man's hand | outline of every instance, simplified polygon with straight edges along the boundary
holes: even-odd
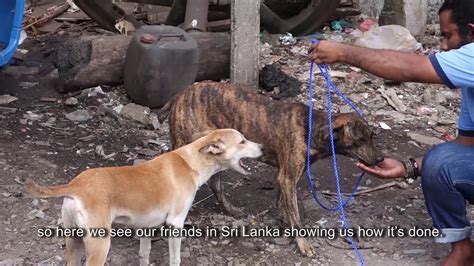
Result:
[[[311,45],[308,52],[311,60],[318,64],[330,64],[338,62],[343,61],[344,52],[344,48],[346,45],[331,41],[320,41],[319,43]]]
[[[404,177],[406,171],[404,165],[400,161],[389,158],[385,158],[384,161],[373,167],[369,167],[361,163],[356,163],[357,167],[370,174],[379,178],[386,179],[391,179]]]

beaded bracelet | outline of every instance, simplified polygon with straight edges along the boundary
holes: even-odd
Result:
[[[419,174],[418,164],[414,158],[408,158],[408,159],[402,162],[405,169],[405,173],[404,178],[408,183],[412,183],[418,178]]]

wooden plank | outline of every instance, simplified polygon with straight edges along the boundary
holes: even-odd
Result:
[[[258,85],[259,48],[259,36],[260,16],[259,12],[260,8],[260,0],[231,0],[231,64],[230,77],[232,83],[245,86],[257,87]]]
[[[62,92],[67,92],[102,85],[116,85],[122,83],[123,75],[123,66],[126,53],[132,36],[112,35],[114,36],[82,36],[68,40],[63,42],[58,52],[57,62],[59,74],[59,85],[58,89]],[[190,34],[196,41],[198,45],[199,60],[196,81],[209,80],[218,80],[229,77],[230,65],[230,38],[229,33],[196,32]]]

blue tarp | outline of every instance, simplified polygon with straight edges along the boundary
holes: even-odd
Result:
[[[6,64],[10,61],[14,54],[17,48],[20,36],[21,31],[24,8],[24,0],[0,0],[0,68]]]

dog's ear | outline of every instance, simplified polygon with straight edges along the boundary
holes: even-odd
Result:
[[[203,131],[192,134],[192,141],[194,141],[211,133],[213,131],[211,130],[207,130]]]
[[[343,129],[346,125],[350,124],[353,120],[353,115],[351,114],[341,114],[334,117],[332,125],[334,131],[337,131]]]
[[[334,134],[335,139],[336,139],[340,136],[339,132],[343,132],[350,121],[349,120],[345,114],[340,114],[342,115],[336,115],[333,117],[332,124],[332,130]],[[329,139],[329,128],[327,124],[322,130],[324,139]]]
[[[220,141],[215,141],[206,145],[199,150],[199,152],[207,154],[218,155],[224,153],[225,149],[223,143]]]

